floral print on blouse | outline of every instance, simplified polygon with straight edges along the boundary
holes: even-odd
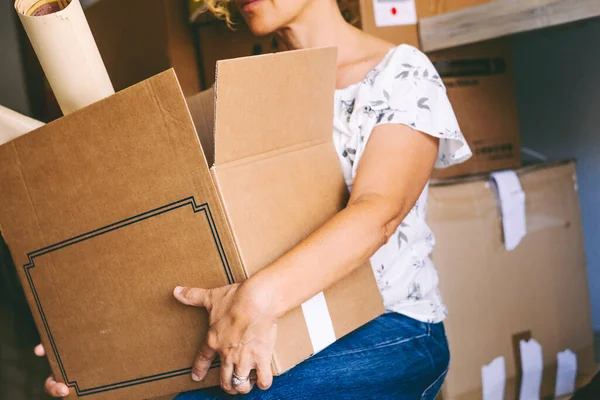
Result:
[[[412,46],[402,45],[389,51],[379,65],[369,72],[363,81],[335,92],[334,128],[333,137],[348,187],[351,191],[361,158],[371,133],[376,126],[383,124],[402,124],[440,139],[436,168],[443,168],[467,160],[472,154],[461,132],[441,79],[427,56]],[[434,237],[426,222],[428,184],[413,208],[388,242],[371,257],[371,263],[387,310],[400,313],[424,322],[436,323],[442,321],[447,313],[438,289],[438,274],[429,256],[434,246]]]

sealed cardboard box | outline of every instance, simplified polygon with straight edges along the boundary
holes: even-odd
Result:
[[[434,170],[433,177],[438,178],[472,174],[518,167],[521,163],[520,140],[511,45],[509,39],[499,39],[428,54],[446,85],[448,95],[463,133],[473,152],[473,157],[465,162],[446,169]]]
[[[70,398],[107,399],[143,399],[219,384],[219,364],[217,359],[204,382],[196,383],[190,379],[191,366],[208,327],[205,311],[179,305],[171,294],[176,285],[210,288],[242,281],[280,256],[333,216],[346,203],[347,192],[331,137],[336,49],[316,49],[223,61],[219,63],[215,97],[202,93],[186,101],[172,69],[0,146],[0,230],[9,248],[31,308],[54,375],[73,389]],[[275,373],[284,372],[314,353],[323,342],[329,343],[383,313],[382,301],[370,265],[366,264],[321,294],[310,304],[329,317],[316,322],[311,310],[298,307],[280,320],[272,367]]]
[[[360,0],[361,27],[364,31],[389,42],[396,44],[406,44],[419,47],[419,40],[417,26],[417,16],[415,0],[394,1],[384,0]]]
[[[84,9],[85,14],[112,82],[116,90],[121,90],[170,68],[174,68],[184,93],[191,96],[200,90],[200,79],[192,29],[189,27],[186,2],[182,0],[99,0]]]
[[[507,383],[506,398],[518,398],[518,344],[513,341],[523,335],[536,339],[542,346],[544,369],[541,397],[553,396],[558,352],[569,349],[577,354],[579,382],[592,376],[595,371],[592,328],[581,219],[574,162],[564,162],[520,169],[518,174],[525,197],[527,234],[513,251],[505,250],[502,234],[502,221],[493,189],[486,177],[472,177],[434,183],[430,189],[428,220],[437,240],[433,258],[440,275],[440,288],[450,314],[445,322],[452,360],[443,390],[443,400],[466,400],[482,398],[482,368],[501,355],[505,359]]]
[[[462,9],[489,3],[494,0],[416,0],[416,8],[419,19],[436,15],[457,11]]]

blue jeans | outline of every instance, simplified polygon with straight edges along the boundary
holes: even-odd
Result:
[[[275,377],[272,387],[265,392],[255,387],[249,394],[236,396],[237,399],[351,399],[433,400],[439,391],[446,375],[449,363],[449,351],[443,324],[427,324],[396,313],[387,313],[336,342],[324,350],[279,377]],[[225,394],[219,387],[180,394],[175,400],[228,399],[234,397]]]

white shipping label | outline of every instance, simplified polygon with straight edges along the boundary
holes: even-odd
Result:
[[[375,23],[377,27],[411,25],[415,25],[417,22],[417,16],[415,4],[415,0],[373,0]]]
[[[482,380],[483,400],[504,400],[504,396],[506,379],[506,374],[505,361],[504,357],[500,356],[495,359],[489,364],[482,367]]]
[[[577,355],[569,349],[564,351],[557,354],[557,362],[558,366],[557,371],[557,377],[555,391],[555,396],[558,397],[573,393],[575,389],[577,370]]]
[[[530,339],[529,341],[521,340],[520,343],[522,378],[519,400],[539,400],[543,371],[543,357],[541,345],[534,339]]]

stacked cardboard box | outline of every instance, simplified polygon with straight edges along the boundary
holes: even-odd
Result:
[[[511,46],[510,39],[498,39],[441,51],[429,55],[446,86],[448,95],[453,107],[462,131],[473,153],[473,157],[464,163],[444,169],[434,171],[433,177],[440,178],[467,175],[520,167],[521,161],[520,140]]]
[[[450,177],[488,172],[501,169],[518,167],[521,162],[519,133],[511,46],[510,39],[499,39],[451,49],[428,54],[443,79],[463,133],[474,153],[474,157],[465,163],[448,169],[436,170],[433,175],[437,178]],[[378,23],[376,14],[387,11],[388,15],[397,10],[410,11],[404,8],[398,8],[397,3],[403,2],[361,0],[361,15],[363,30],[390,42],[398,44],[404,43],[418,46],[416,20],[414,25],[398,25],[382,26]],[[416,18],[419,19],[489,2],[488,0],[417,0],[403,3],[412,3],[416,11]]]
[[[556,378],[556,358],[559,351],[570,349],[578,355],[578,383],[584,383],[595,371],[592,330],[581,217],[578,199],[575,166],[573,161],[522,168],[518,172],[526,200],[526,235],[516,249],[507,252],[503,243],[502,220],[493,189],[485,176],[442,181],[433,184],[430,190],[428,220],[435,234],[437,243],[433,258],[440,275],[441,291],[450,312],[445,324],[450,345],[452,362],[443,390],[443,400],[462,400],[479,399],[482,395],[482,367],[501,355],[506,361],[506,398],[517,398],[519,373],[518,344],[515,340],[522,336],[529,336],[541,343],[545,370],[542,383],[542,397],[553,396]]]

